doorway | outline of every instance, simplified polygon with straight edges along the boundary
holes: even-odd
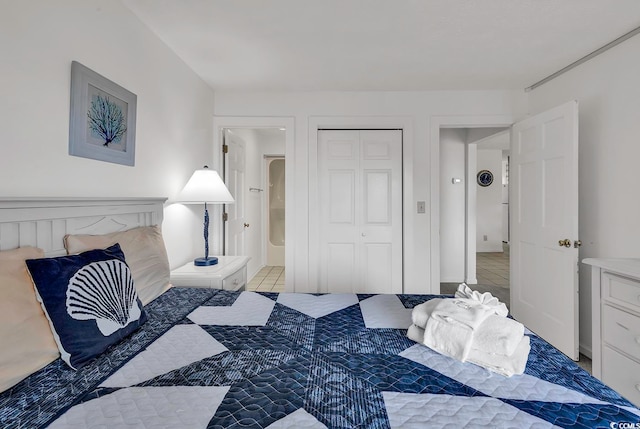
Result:
[[[235,204],[228,206],[225,233],[225,241],[229,254],[240,254],[251,257],[247,266],[247,290],[285,292],[285,263],[286,195],[285,154],[286,148],[285,127],[230,127],[222,129],[224,161],[223,168],[225,179],[235,200]]]
[[[453,128],[443,127],[440,131],[439,149],[440,201],[440,292],[448,294],[454,293],[460,283],[465,282],[479,292],[490,292],[508,305],[510,301],[509,288],[508,195],[508,178],[504,161],[509,155],[509,129],[504,127],[493,127]]]

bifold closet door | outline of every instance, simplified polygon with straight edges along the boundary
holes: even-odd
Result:
[[[335,293],[402,293],[402,134],[400,130],[318,130],[318,170],[320,239],[319,270],[320,291]]]

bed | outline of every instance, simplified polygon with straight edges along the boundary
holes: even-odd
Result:
[[[224,428],[228,427],[287,428],[563,427],[633,427],[640,422],[640,410],[572,362],[553,347],[529,331],[531,350],[525,373],[508,378],[474,365],[450,359],[406,338],[412,307],[431,299],[434,295],[394,295],[265,293],[172,287],[145,305],[146,322],[129,335],[75,371],[58,358],[0,394],[0,428],[166,427],[171,428]],[[0,201],[0,250],[29,245],[42,247],[48,257],[65,254],[61,239],[68,233],[99,234],[162,223],[162,200],[92,200]]]

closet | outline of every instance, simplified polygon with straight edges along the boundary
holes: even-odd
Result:
[[[323,292],[340,293],[402,293],[402,130],[318,130],[318,197],[320,237],[319,244],[319,290]]]

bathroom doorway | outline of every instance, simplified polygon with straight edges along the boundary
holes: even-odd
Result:
[[[273,291],[284,291],[285,271],[285,186],[285,129],[280,127],[262,127],[256,128],[230,127],[223,129],[224,143],[226,147],[225,159],[233,162],[225,162],[226,169],[225,175],[231,183],[241,182],[235,189],[236,206],[242,206],[243,219],[229,218],[226,227],[230,234],[226,243],[233,244],[229,249],[242,249],[242,254],[251,258],[247,266],[248,290]],[[236,178],[237,172],[229,170],[232,165],[243,165],[242,181]],[[240,225],[240,230],[231,235],[231,223]],[[228,210],[229,215],[237,212],[231,205]],[[237,160],[242,157],[241,163]]]

